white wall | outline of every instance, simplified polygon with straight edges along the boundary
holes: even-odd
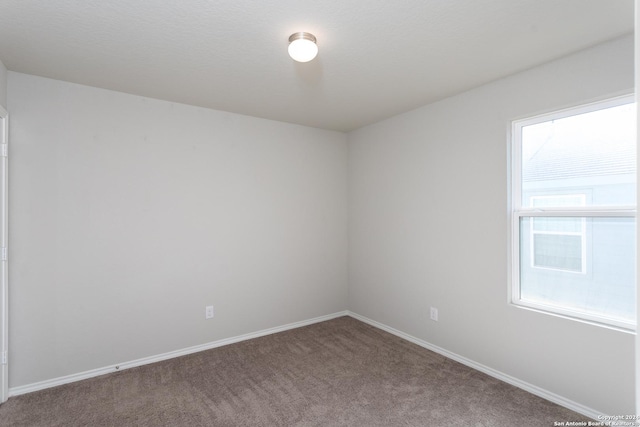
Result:
[[[0,106],[6,109],[7,105],[7,70],[3,63],[0,60]]]
[[[354,312],[597,411],[610,414],[634,414],[634,335],[516,308],[507,303],[508,276],[507,271],[508,244],[507,137],[510,120],[611,95],[634,91],[633,37],[629,36],[389,119],[349,133],[349,309]],[[429,306],[439,308],[440,322],[429,320]]]
[[[10,365],[10,388],[25,385],[346,310],[347,295],[347,170],[347,151],[345,134],[182,105],[10,72],[8,101],[11,112],[10,227],[11,232]],[[214,320],[203,319],[206,304],[215,305]]]

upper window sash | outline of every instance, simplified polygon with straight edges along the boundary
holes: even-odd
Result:
[[[542,114],[524,119],[514,120],[511,127],[510,160],[510,181],[511,205],[512,211],[525,211],[529,212],[541,210],[552,212],[558,208],[548,207],[535,207],[523,205],[523,129],[529,126],[536,125],[568,118],[602,110],[635,103],[635,95],[626,95],[602,101]],[[612,212],[620,210],[635,210],[637,201],[633,204],[625,205],[605,205],[604,210],[608,210]],[[592,205],[588,203],[583,212],[594,212],[603,210],[601,205]],[[579,210],[579,207],[564,207],[559,210]]]

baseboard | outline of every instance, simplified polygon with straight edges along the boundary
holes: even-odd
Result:
[[[348,311],[348,315],[356,319],[406,340],[477,370],[502,381],[524,390],[530,393],[586,416],[596,420],[601,420],[604,414],[591,408],[585,406],[556,394],[501,372],[429,343],[386,325],[350,311]]]
[[[33,392],[98,376],[169,359],[207,350],[268,335],[293,329],[321,322],[348,315],[348,311],[343,311],[306,320],[266,329],[255,332],[203,344],[169,352],[92,370],[82,372],[35,383],[9,388],[9,396],[15,396]]]

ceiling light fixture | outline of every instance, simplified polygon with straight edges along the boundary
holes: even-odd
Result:
[[[318,48],[315,36],[306,32],[299,32],[292,34],[289,38],[289,43],[288,52],[292,59],[299,62],[308,62],[315,58],[318,52]]]

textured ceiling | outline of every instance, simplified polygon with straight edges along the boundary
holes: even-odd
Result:
[[[283,0],[101,0],[1,0],[0,5],[0,59],[9,70],[226,111],[335,130],[348,131],[613,38],[633,32],[634,0]],[[313,62],[297,64],[287,56],[287,38],[295,31],[309,31],[317,36],[320,53]]]

